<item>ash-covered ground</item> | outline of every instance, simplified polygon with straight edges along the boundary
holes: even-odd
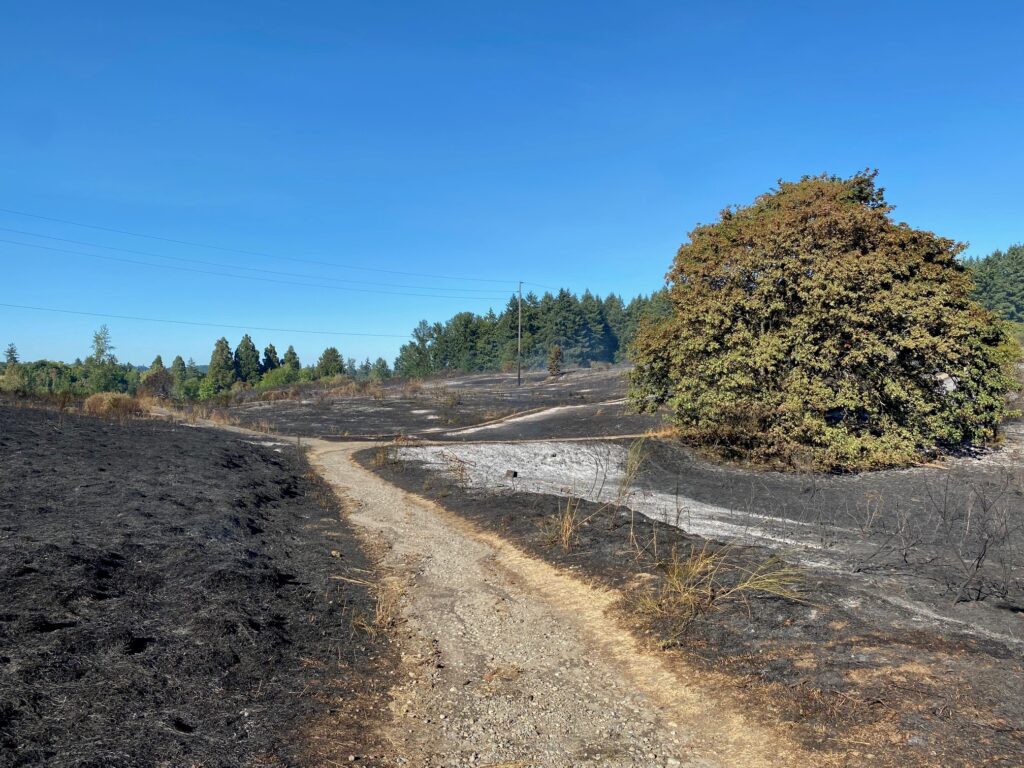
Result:
[[[468,487],[500,495],[518,492],[575,497],[597,502],[615,502],[649,518],[706,539],[772,548],[805,567],[848,575],[854,585],[894,608],[893,617],[909,627],[932,625],[1024,647],[1024,465],[1005,461],[1006,451],[986,458],[951,461],[948,465],[852,475],[800,474],[758,471],[712,463],[671,441],[651,439],[612,441],[544,441],[403,446],[395,449],[398,460],[420,463],[435,474],[455,476]]]
[[[182,766],[320,766],[357,756],[364,766],[378,749],[373,728],[384,716],[393,658],[383,638],[359,630],[361,620],[373,614],[374,602],[365,585],[340,578],[372,579],[373,567],[340,514],[337,501],[290,447],[257,445],[236,435],[148,421],[118,423],[39,410],[0,408],[0,725],[0,764],[6,766],[95,767]]]
[[[630,443],[552,442],[507,445],[396,446],[364,450],[361,461],[401,487],[426,496],[542,558],[621,592],[623,620],[637,633],[664,647],[719,695],[735,696],[753,716],[786,728],[813,749],[846,766],[1018,766],[1024,764],[1024,666],[1018,582],[1004,594],[954,603],[957,577],[949,562],[937,563],[936,541],[923,542],[904,559],[891,545],[881,521],[899,520],[892,507],[867,509],[875,532],[839,534],[853,522],[816,519],[818,508],[849,507],[881,490],[917,504],[911,510],[923,516],[927,487],[951,475],[940,469],[856,477],[809,479],[712,465],[692,456],[684,462],[669,445],[652,451],[631,488],[621,489]],[[682,628],[668,616],[652,614],[645,601],[665,585],[673,550],[683,556],[706,549],[724,552],[736,573],[752,570],[779,554],[802,567],[797,601],[753,593],[710,612]],[[574,515],[579,527],[568,550],[557,541],[568,497],[581,499]],[[997,469],[974,464],[958,481],[969,485],[991,470],[990,489],[1001,486]],[[664,490],[668,478],[689,480],[688,491],[717,505]],[[1019,561],[1013,561],[1010,572],[986,571],[985,577],[1020,579]],[[1017,494],[1006,509],[1021,513]]]
[[[398,436],[414,436],[436,440],[503,440],[539,437],[586,437],[642,433],[661,424],[658,416],[628,414],[625,407],[626,369],[620,366],[604,369],[575,369],[553,378],[536,370],[524,373],[522,386],[517,386],[515,374],[482,374],[430,380],[414,384],[392,382],[360,392],[311,388],[296,390],[294,396],[275,400],[256,400],[232,407],[227,412],[232,423],[279,434],[334,438],[392,438]]]

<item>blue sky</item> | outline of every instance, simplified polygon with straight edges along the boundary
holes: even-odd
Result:
[[[876,167],[899,219],[971,243],[971,255],[1024,240],[1024,60],[1020,53],[1024,8],[1019,2],[953,3],[549,2],[320,3],[9,3],[0,32],[0,208],[234,250],[212,250],[0,212],[0,239],[74,251],[69,254],[0,241],[3,303],[242,326],[392,334],[391,338],[253,331],[256,344],[294,345],[308,363],[329,343],[349,357],[392,356],[417,321],[502,306],[518,281],[628,296],[658,288],[675,250],[696,223],[710,221],[725,205],[748,202],[782,178]],[[83,357],[99,319],[0,307],[0,342],[15,341],[26,359]],[[244,331],[108,319],[120,359],[139,363],[180,353],[203,363],[222,332],[234,345]],[[82,253],[262,278],[251,280],[100,259]],[[404,275],[399,272],[472,278],[482,282]]]

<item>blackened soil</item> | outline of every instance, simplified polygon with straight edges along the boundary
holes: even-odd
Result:
[[[365,579],[372,570],[328,489],[317,482],[290,448],[282,454],[223,433],[142,421],[125,425],[53,412],[0,408],[0,766],[317,766],[359,755],[359,765],[375,762],[366,756],[377,750],[372,724],[381,720],[392,658],[384,640],[354,630],[353,617],[373,614],[373,599],[364,586],[335,578],[348,572]]]
[[[515,373],[466,375],[461,377],[432,379],[416,385],[390,381],[373,394],[352,395],[326,389],[302,388],[294,398],[258,400],[230,407],[227,414],[232,423],[280,434],[333,438],[386,438],[415,435],[445,440],[445,432],[490,422],[513,414],[566,406],[596,406],[590,409],[560,411],[554,420],[526,421],[491,433],[481,433],[478,439],[507,439],[525,436],[581,436],[633,434],[661,424],[657,417],[627,415],[620,404],[603,408],[600,404],[625,397],[625,367],[601,369],[575,369],[555,378],[538,371],[524,372],[522,384],[517,386]]]
[[[431,498],[446,508],[500,534],[533,555],[623,593],[622,614],[636,632],[692,670],[697,669],[704,684],[734,699],[753,716],[785,729],[843,766],[1021,766],[1024,762],[1024,664],[1018,650],[968,636],[910,629],[897,623],[887,603],[872,604],[869,596],[838,574],[808,572],[801,587],[801,601],[753,595],[724,605],[685,625],[645,610],[642,597],[655,594],[664,582],[664,565],[674,546],[680,554],[718,545],[618,509],[582,502],[576,519],[590,518],[568,553],[555,541],[551,527],[566,500],[558,497],[510,491],[485,493],[466,489],[417,463],[389,462],[380,467],[377,452],[369,448],[356,459],[402,488]],[[729,562],[748,568],[770,556],[764,549],[728,549]]]

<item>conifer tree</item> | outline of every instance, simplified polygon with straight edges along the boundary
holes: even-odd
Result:
[[[378,357],[376,361],[374,362],[369,375],[370,379],[376,381],[382,381],[390,378],[392,374],[388,362],[382,357]]]
[[[18,364],[19,358],[17,348],[14,342],[10,342],[5,349],[5,354],[6,364],[10,366]]]
[[[181,355],[177,355],[172,362],[170,369],[173,378],[176,385],[179,386],[187,379],[187,372],[186,365]]]
[[[259,353],[250,336],[246,333],[243,337],[234,353],[234,364],[238,379],[250,384],[258,383],[260,376],[260,358]]]
[[[1005,251],[998,250],[982,259],[969,262],[976,287],[975,296],[985,307],[1009,320],[1024,324],[1024,245],[1013,245]]]
[[[264,374],[279,367],[281,364],[277,351],[272,343],[265,348],[262,366],[261,370]]]
[[[316,368],[316,374],[318,378],[329,378],[343,373],[344,365],[343,360],[339,351],[336,347],[331,346],[325,349],[318,361]]]
[[[171,372],[167,370],[163,363],[161,355],[157,355],[143,376],[141,383],[142,391],[151,396],[163,399],[171,397],[175,384],[174,378]]]
[[[300,360],[293,346],[289,345],[281,361],[282,366],[287,367],[296,372],[298,372],[301,368]]]
[[[236,374],[232,350],[226,338],[222,337],[215,344],[207,373],[204,379],[204,390],[213,394],[217,394],[230,389],[236,380]]]

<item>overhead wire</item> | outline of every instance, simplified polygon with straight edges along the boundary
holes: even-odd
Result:
[[[267,258],[329,266],[345,269],[446,280],[504,284],[516,283],[516,280],[445,275],[430,273],[404,271],[353,265],[314,259],[278,255],[243,249],[214,245],[107,227],[64,219],[40,215],[8,208],[0,208],[0,212],[45,221],[129,236],[188,246]]]
[[[431,291],[432,290],[465,293],[473,293],[494,292],[495,288],[464,288],[441,286],[424,286],[377,282],[302,273],[296,273],[277,270],[196,259],[137,250],[60,237],[0,226],[0,231],[23,235],[31,237],[89,247],[156,258],[238,270],[251,271],[290,277],[318,280],[325,280],[362,285],[385,286]]]
[[[298,329],[265,327],[252,325],[241,325],[169,319],[107,313],[103,313],[7,303],[0,302],[0,307],[94,317],[105,319],[119,319],[137,321],[249,331],[250,330],[273,332],[336,336],[351,336],[389,338],[409,338],[410,334],[392,334],[336,331]]]
[[[104,260],[179,271],[255,281],[312,288],[318,288],[358,293],[412,297],[482,301],[505,301],[507,296],[459,296],[375,290],[283,280],[258,276],[233,274],[165,264],[159,264],[120,257],[90,253],[0,238],[0,243]]]

